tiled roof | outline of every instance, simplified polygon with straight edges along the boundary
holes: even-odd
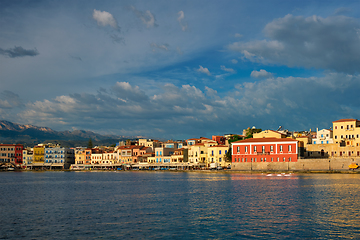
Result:
[[[333,123],[338,122],[343,122],[356,121],[360,121],[356,119],[341,119],[339,120],[333,121]]]
[[[251,139],[247,139],[234,142],[232,143],[245,143],[266,142],[287,142],[291,141],[293,142],[297,142],[297,140],[289,138],[249,138]]]

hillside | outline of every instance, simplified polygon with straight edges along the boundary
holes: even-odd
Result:
[[[32,146],[39,143],[55,142],[59,143],[64,146],[72,147],[77,146],[86,146],[90,137],[95,145],[111,145],[116,143],[119,141],[129,139],[134,139],[138,137],[121,136],[113,135],[103,135],[95,133],[91,131],[80,130],[68,131],[55,131],[50,128],[46,127],[40,127],[32,125],[23,125],[3,120],[0,123],[0,143],[18,143],[23,144],[27,146]]]

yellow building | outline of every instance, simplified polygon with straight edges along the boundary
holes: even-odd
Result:
[[[265,130],[259,133],[255,133],[253,134],[253,138],[284,138],[288,137],[284,134],[277,131],[271,130]]]
[[[360,121],[356,119],[339,119],[341,120],[334,121],[333,124],[333,137],[334,143],[339,143],[343,141],[347,141],[346,145],[352,145],[356,143],[360,142]]]
[[[219,166],[223,167],[227,167],[228,164],[226,162],[226,154],[229,149],[229,147],[225,145],[218,145],[216,146],[212,146],[208,148],[207,155],[207,159],[206,166],[209,167],[210,167],[210,163],[218,163]]]
[[[33,159],[33,163],[44,163],[45,146],[41,145],[40,145],[33,147],[33,152],[34,156]]]

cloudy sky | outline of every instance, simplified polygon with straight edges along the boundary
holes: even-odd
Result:
[[[333,121],[343,118],[360,118],[359,104],[360,88],[360,1],[217,1],[159,1],[137,0],[107,1],[70,1],[1,0],[0,8],[0,120],[51,127],[55,130],[71,130],[78,129],[91,130],[99,133],[133,136],[140,135],[155,138],[180,139],[218,134],[241,133],[244,128],[255,126],[264,129],[277,129],[279,125],[290,130],[305,130],[331,127]]]

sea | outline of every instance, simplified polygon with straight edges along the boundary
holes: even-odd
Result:
[[[247,174],[221,171],[205,172],[147,171],[117,171],[91,172],[46,171],[42,172],[0,172],[0,239],[355,239],[360,238],[360,174]]]

